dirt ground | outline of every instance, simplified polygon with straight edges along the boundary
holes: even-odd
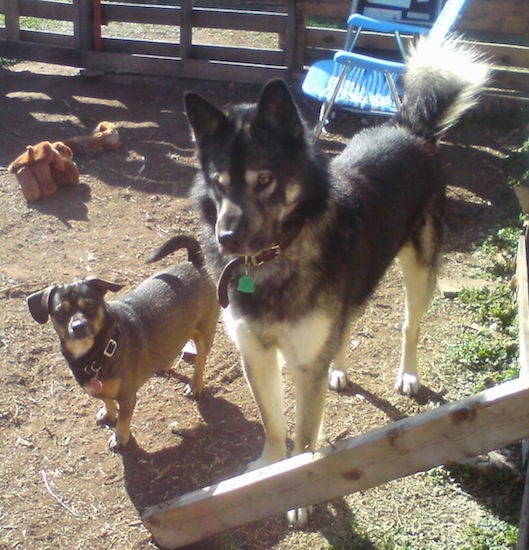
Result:
[[[109,431],[96,427],[94,417],[99,405],[78,388],[58,349],[58,341],[50,325],[38,326],[27,311],[26,296],[44,287],[95,275],[125,284],[125,292],[158,268],[144,263],[145,258],[169,236],[177,232],[199,233],[199,225],[187,197],[194,172],[193,151],[181,101],[183,89],[193,89],[220,103],[256,99],[256,87],[186,81],[170,81],[80,76],[77,70],[35,63],[22,63],[0,70],[0,211],[0,427],[0,549],[144,549],[157,547],[139,519],[139,512],[146,507],[238,474],[261,452],[262,428],[241,372],[238,355],[219,323],[215,344],[208,361],[205,394],[197,400],[183,396],[183,389],[193,370],[182,360],[170,376],[155,377],[141,389],[133,421],[133,440],[121,455],[107,450]],[[497,513],[493,486],[489,495],[476,495],[457,484],[437,485],[427,473],[418,475],[316,507],[311,526],[302,530],[290,529],[282,515],[222,534],[190,546],[194,549],[383,548],[374,540],[389,539],[399,548],[459,550],[464,531]],[[343,394],[329,393],[326,420],[328,441],[354,436],[402,417],[431,408],[464,392],[457,381],[446,379],[435,369],[449,339],[456,337],[463,321],[454,303],[438,294],[424,323],[419,355],[425,387],[419,400],[410,400],[392,392],[399,352],[400,326],[403,303],[398,271],[392,268],[357,324],[350,347],[350,374],[354,384]],[[448,135],[441,148],[451,185],[442,277],[458,285],[461,279],[479,275],[483,266],[473,252],[497,222],[494,205],[507,194],[504,154],[524,140],[528,132],[527,119],[513,114],[508,131],[491,116],[470,117]],[[87,134],[103,119],[117,124],[124,146],[119,151],[75,158],[81,174],[81,185],[61,190],[55,197],[27,205],[6,166],[29,144]],[[345,116],[339,129],[324,139],[324,146],[333,155],[361,122],[359,117]],[[287,408],[292,421],[293,407],[289,386],[287,392]],[[312,117],[314,107],[303,101],[303,110]]]

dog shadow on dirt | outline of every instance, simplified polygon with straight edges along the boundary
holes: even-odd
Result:
[[[259,454],[263,437],[261,423],[246,420],[238,407],[221,397],[206,393],[196,400],[203,421],[194,428],[176,432],[181,438],[181,444],[150,452],[140,447],[133,435],[122,455],[126,492],[139,514],[148,507],[165,502],[242,473],[248,462]],[[376,546],[355,531],[356,522],[353,515],[343,499],[339,498],[329,503],[314,506],[310,523],[305,529],[311,532],[320,532],[331,544],[343,536],[349,541],[354,540],[367,550]],[[196,550],[224,547],[246,548],[255,534],[255,523],[219,534],[212,538],[185,547]],[[266,541],[260,542],[270,548],[285,537],[292,529],[283,513],[258,522],[260,531],[266,533]]]

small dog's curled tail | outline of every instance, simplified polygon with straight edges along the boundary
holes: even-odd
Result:
[[[200,244],[194,237],[187,235],[177,235],[167,241],[145,261],[148,263],[152,263],[158,261],[172,253],[183,248],[187,249],[188,253],[188,259],[197,269],[204,267],[204,259]]]
[[[452,126],[457,122],[464,113],[476,104],[489,78],[490,69],[482,55],[473,48],[454,38],[450,38],[441,44],[426,38],[420,40],[412,50],[406,62],[406,69],[404,75],[404,94],[401,107],[395,117],[396,124],[410,128],[414,134],[424,137],[431,141],[436,141]]]

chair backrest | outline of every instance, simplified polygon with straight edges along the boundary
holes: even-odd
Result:
[[[351,13],[359,13],[368,17],[375,19],[431,26],[435,21],[442,7],[442,0],[352,0]]]

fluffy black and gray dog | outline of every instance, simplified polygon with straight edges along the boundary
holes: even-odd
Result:
[[[424,41],[410,54],[404,78],[405,93],[400,111],[388,122],[356,134],[341,154],[328,163],[318,151],[284,82],[274,79],[264,87],[256,104],[241,104],[222,110],[191,91],[184,96],[187,115],[194,136],[200,168],[192,192],[203,218],[207,259],[218,280],[218,291],[228,331],[241,352],[244,371],[264,423],[265,441],[261,457],[249,466],[253,469],[284,458],[287,452],[281,369],[284,360],[294,380],[296,405],[294,453],[315,449],[322,423],[329,368],[333,387],[344,385],[350,323],[371,294],[394,258],[398,257],[404,278],[406,302],[401,360],[395,389],[411,396],[419,390],[416,350],[420,320],[427,308],[436,282],[436,268],[442,236],[445,195],[445,179],[437,151],[437,140],[475,103],[488,75],[487,67],[472,53],[450,40],[440,47]],[[306,521],[306,509],[289,512],[291,521]]]

